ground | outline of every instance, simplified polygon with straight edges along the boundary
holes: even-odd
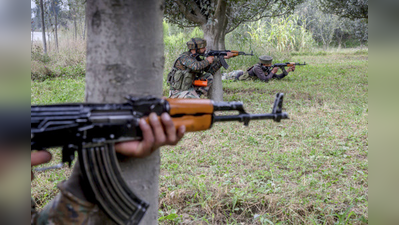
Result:
[[[292,61],[307,62],[306,66],[297,67],[296,71],[282,80],[266,83],[250,81],[243,82],[223,81],[224,101],[242,101],[247,111],[251,113],[270,113],[275,94],[282,91],[285,95],[283,110],[289,114],[290,119],[276,123],[272,121],[251,121],[248,128],[237,122],[215,124],[210,130],[186,134],[183,140],[175,147],[164,147],[161,151],[161,163],[159,217],[160,224],[340,224],[367,224],[368,217],[368,50],[342,50],[322,54],[308,53],[293,54]],[[58,78],[42,81],[31,81],[31,104],[41,104],[65,102],[82,102],[84,98],[84,78]],[[71,169],[63,169],[36,173],[36,178],[32,183],[32,195],[41,208],[57,193],[56,184],[69,176]],[[59,150],[55,149],[53,164],[60,162]]]

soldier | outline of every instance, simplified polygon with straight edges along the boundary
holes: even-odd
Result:
[[[276,74],[279,68],[280,67],[275,67],[271,69],[273,57],[264,55],[259,57],[259,63],[258,63],[253,66],[249,68],[244,72],[240,70],[233,71],[229,73],[224,73],[222,76],[222,80],[230,79],[239,80],[248,80],[259,79],[262,81],[267,82],[272,79],[277,79],[279,80],[283,78],[288,75],[288,73],[295,70],[295,65],[291,66],[290,66],[286,71],[284,67],[281,68],[283,73],[279,74]]]
[[[51,202],[47,204],[41,212],[36,212],[33,200],[31,200],[31,225],[48,224],[60,225],[63,224],[104,224],[104,214],[99,214],[99,206],[95,204],[92,198],[91,190],[82,185],[82,175],[79,167],[79,163],[75,164],[73,172],[69,179],[58,184],[60,192]],[[143,133],[143,137],[142,141],[132,141],[119,143],[115,144],[115,151],[126,156],[140,158],[145,157],[149,155],[158,148],[164,145],[174,145],[178,143],[183,136],[185,131],[185,126],[183,125],[176,130],[173,122],[169,114],[163,113],[160,121],[155,113],[150,113],[148,125],[144,119],[141,119],[139,124]],[[46,151],[31,152],[31,166],[43,164],[51,160],[51,154]],[[33,179],[33,175],[31,172],[31,179]]]
[[[219,70],[222,65],[218,58],[211,56],[206,57],[204,60],[199,57],[205,54],[207,42],[201,38],[192,38],[187,44],[189,51],[182,53],[176,60],[171,71],[168,75],[168,82],[170,86],[169,98],[200,98],[201,95],[207,96],[210,88],[213,82],[213,75]],[[195,79],[203,79],[207,80],[207,87],[196,87],[192,84]],[[224,56],[225,60],[233,57],[233,53],[228,52],[227,56]]]

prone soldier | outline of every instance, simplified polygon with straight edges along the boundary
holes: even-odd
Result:
[[[259,57],[259,62],[246,70],[245,72],[241,70],[236,70],[229,73],[224,73],[222,76],[222,80],[248,80],[252,80],[259,79],[262,81],[267,82],[272,79],[277,79],[279,80],[283,78],[288,75],[288,73],[295,70],[295,64],[291,65],[286,71],[284,67],[280,67],[283,73],[279,74],[276,74],[279,68],[276,66],[272,68],[272,62],[273,58],[270,56],[264,55]]]

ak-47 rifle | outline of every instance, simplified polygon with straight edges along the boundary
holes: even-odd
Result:
[[[228,69],[229,66],[223,57],[227,55],[227,52],[229,52],[233,53],[233,57],[235,57],[241,55],[246,55],[253,56],[253,52],[252,50],[250,54],[241,51],[229,50],[210,50],[209,52],[205,53],[205,57],[211,56],[218,57],[222,65],[225,69]]]
[[[137,98],[128,96],[126,103],[120,104],[77,103],[46,105],[31,105],[31,150],[41,150],[53,147],[62,147],[62,162],[70,165],[74,158],[75,152],[79,153],[79,161],[84,178],[88,183],[93,192],[98,204],[111,219],[118,224],[138,224],[150,205],[133,193],[122,178],[114,148],[114,143],[124,141],[142,139],[142,133],[139,127],[139,118],[146,117],[153,111],[159,116],[164,112],[168,112],[177,128],[184,124],[188,132],[207,130],[216,122],[233,121],[239,121],[248,126],[250,120],[260,120],[271,119],[279,123],[281,119],[288,119],[288,114],[282,111],[283,93],[277,93],[271,114],[249,114],[245,111],[241,102],[215,102],[205,99],[166,99],[150,97]],[[238,115],[215,115],[215,111],[238,111]]]
[[[295,62],[287,62],[285,63],[277,63],[271,66],[272,67],[278,67],[283,68],[288,66],[289,67],[294,65],[296,66],[300,66],[307,65],[305,61],[303,64]]]

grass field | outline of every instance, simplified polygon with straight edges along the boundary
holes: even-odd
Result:
[[[224,101],[243,101],[247,111],[251,113],[269,113],[277,91],[285,93],[284,110],[289,113],[290,119],[277,123],[270,121],[251,121],[248,127],[235,122],[214,124],[212,130],[186,134],[183,140],[175,147],[163,147],[161,153],[162,160],[160,182],[159,217],[160,224],[368,224],[368,50],[351,50],[333,51],[322,54],[300,53],[293,55],[292,61],[308,62],[307,66],[297,67],[296,71],[282,80],[265,83],[255,81],[241,82],[224,81]],[[31,81],[31,104],[65,102],[82,102],[84,98],[84,76],[75,78],[56,78],[42,82]],[[70,170],[66,168],[38,173],[31,186],[32,195],[41,208],[57,193],[56,184],[70,175]],[[54,151],[53,165],[60,161],[60,154]]]

